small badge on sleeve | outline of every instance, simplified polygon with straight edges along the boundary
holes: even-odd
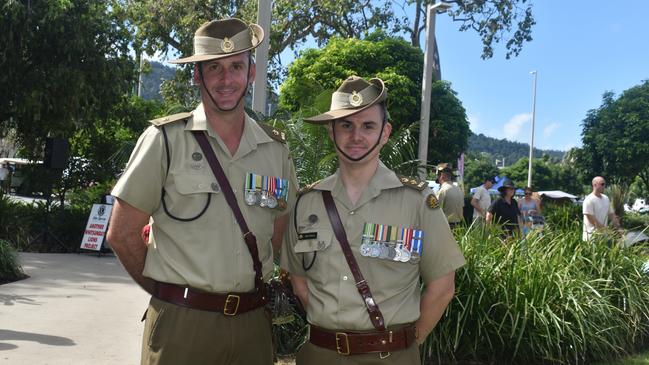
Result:
[[[431,193],[426,198],[426,204],[429,208],[434,209],[439,208],[439,204],[438,200],[435,195]]]

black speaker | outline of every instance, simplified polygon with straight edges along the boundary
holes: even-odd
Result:
[[[66,139],[56,138],[46,138],[45,144],[44,159],[44,164],[47,169],[64,169],[67,167],[69,155],[69,144]]]

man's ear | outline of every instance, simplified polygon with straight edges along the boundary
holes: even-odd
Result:
[[[391,123],[387,122],[386,123],[383,129],[382,140],[382,144],[384,144],[388,141],[391,134],[392,128],[392,127]]]

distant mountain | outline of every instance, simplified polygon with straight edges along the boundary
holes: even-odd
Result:
[[[175,74],[175,69],[164,65],[158,62],[152,61],[151,64],[151,72],[143,75],[142,96],[146,100],[150,100],[154,99],[158,100],[162,100],[162,96],[160,94],[160,86],[162,82],[173,78]]]
[[[505,139],[497,139],[480,134],[476,135],[471,133],[469,140],[468,152],[477,154],[482,153],[486,153],[492,158],[494,163],[496,159],[500,161],[497,165],[501,166],[503,159],[505,167],[511,165],[523,157],[529,157],[529,144],[509,141]],[[540,158],[544,155],[548,154],[552,160],[561,160],[565,152],[556,150],[541,150],[534,147],[534,158]]]

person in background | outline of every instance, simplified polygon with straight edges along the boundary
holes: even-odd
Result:
[[[529,215],[541,214],[541,206],[540,201],[533,197],[533,189],[530,187],[526,187],[524,190],[524,198],[518,201],[519,209],[522,215],[524,220]]]
[[[481,222],[485,220],[489,206],[491,205],[491,197],[489,191],[493,186],[495,182],[493,177],[487,177],[484,181],[483,185],[476,188],[471,200],[471,204],[474,208],[473,215],[473,220],[476,221]]]
[[[437,180],[440,184],[440,188],[437,194],[437,198],[451,228],[453,228],[464,221],[463,211],[464,203],[464,195],[461,189],[452,183],[455,176],[451,168],[446,162],[437,166]]]
[[[592,181],[592,192],[584,199],[582,211],[583,211],[583,228],[582,239],[586,241],[592,238],[593,234],[597,231],[602,231],[606,229],[610,220],[616,228],[620,228],[619,219],[615,214],[608,197],[603,193],[606,185],[605,179],[600,176],[595,176]]]
[[[513,197],[515,193],[515,186],[509,178],[506,178],[502,185],[498,189],[501,195],[501,196],[492,203],[488,210],[486,221],[489,223],[497,223],[502,224],[506,232],[507,236],[512,236],[521,233],[522,222],[520,213],[517,202]]]

